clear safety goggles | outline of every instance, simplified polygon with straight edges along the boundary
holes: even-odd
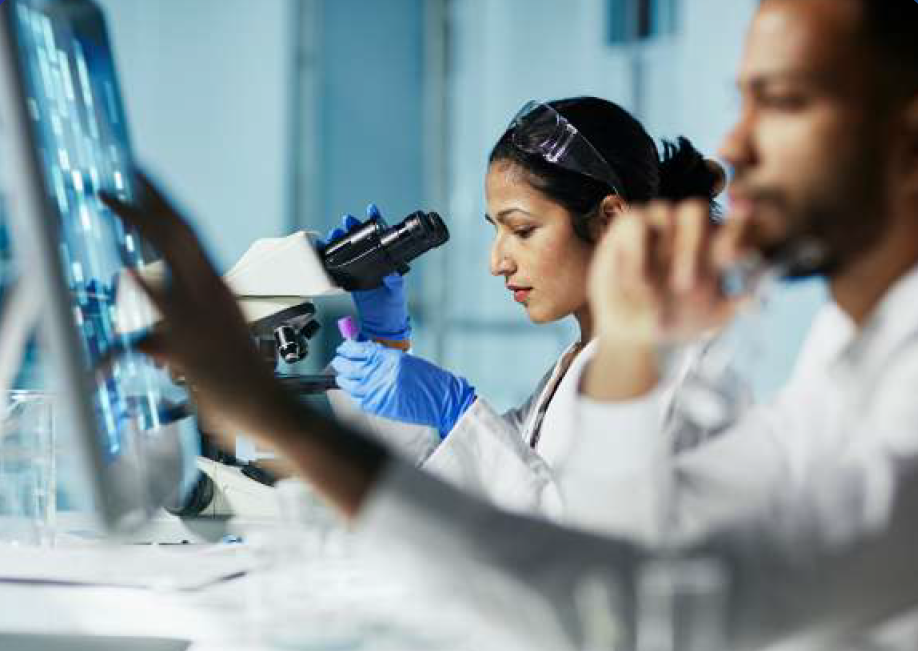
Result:
[[[507,128],[511,135],[514,146],[524,152],[542,157],[546,161],[560,167],[589,177],[609,185],[617,195],[624,197],[622,182],[610,165],[579,131],[551,106],[537,101],[528,101],[513,118]]]

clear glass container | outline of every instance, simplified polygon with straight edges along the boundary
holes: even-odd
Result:
[[[56,432],[53,396],[47,392],[16,390],[4,393],[0,414],[0,501],[0,544],[54,546],[56,521]]]

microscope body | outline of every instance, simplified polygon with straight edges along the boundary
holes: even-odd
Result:
[[[381,217],[376,217],[328,245],[316,246],[316,233],[299,231],[285,237],[257,239],[223,278],[235,295],[263,360],[276,372],[280,360],[292,365],[309,354],[309,340],[319,329],[313,298],[379,286],[386,275],[395,272],[405,274],[409,269],[408,262],[430,249],[442,245],[450,236],[438,214],[418,211],[390,228]],[[200,414],[199,422],[202,438],[202,457],[197,461],[201,474],[189,497],[167,510],[181,517],[272,517],[278,512],[271,488],[276,478],[257,465],[243,463],[214,445],[207,431],[207,418]],[[123,273],[115,284],[118,331],[129,333],[152,327],[161,318],[131,274]],[[278,380],[292,391],[301,394],[321,393],[336,387],[334,376],[325,374],[307,375],[277,374]],[[164,283],[167,278],[163,263],[154,263],[138,271],[149,284]]]

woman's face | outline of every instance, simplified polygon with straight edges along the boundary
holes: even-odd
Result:
[[[522,304],[533,322],[546,324],[572,314],[580,316],[587,310],[587,271],[593,248],[574,233],[570,213],[529,184],[523,171],[512,163],[498,161],[490,166],[486,179],[487,220],[495,227],[495,237],[491,248],[490,269],[494,276],[503,276],[513,299]]]

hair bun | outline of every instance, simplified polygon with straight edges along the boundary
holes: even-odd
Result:
[[[725,190],[727,183],[727,172],[724,166],[720,164],[717,160],[710,158],[706,158],[704,161],[705,165],[716,175],[717,179],[715,184],[712,189],[713,194],[712,197],[715,197]]]
[[[675,143],[663,140],[663,154],[660,163],[660,181],[659,198],[676,202],[691,198],[700,198],[710,201],[724,189],[726,182],[726,174],[724,168],[716,161],[704,157],[687,138],[679,136]]]

